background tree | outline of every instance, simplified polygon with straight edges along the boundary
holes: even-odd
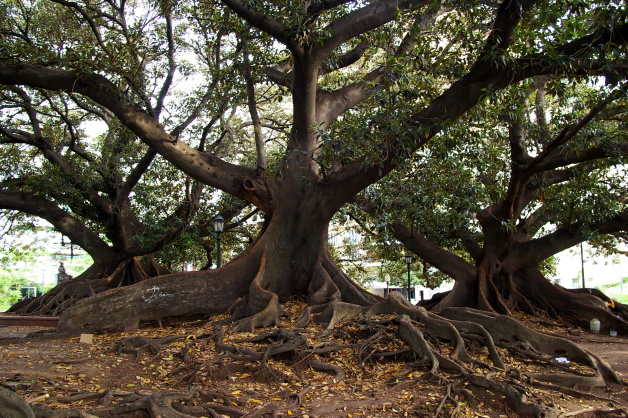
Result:
[[[201,219],[212,216],[197,210],[207,205],[208,199],[203,194],[203,185],[183,176],[121,125],[109,110],[79,96],[6,85],[1,94],[0,151],[3,157],[0,208],[20,212],[44,219],[93,257],[94,264],[75,280],[61,285],[45,297],[14,306],[14,310],[24,313],[58,314],[76,300],[112,288],[131,284],[169,271],[154,262],[154,255],[176,239],[196,215]],[[85,12],[79,5],[56,6],[51,3],[17,3],[15,9],[6,9],[4,40],[24,56],[31,54],[41,59],[59,60],[59,45],[55,44],[65,30],[74,34],[64,44],[70,52],[64,58],[76,66],[96,71],[106,68],[122,87],[119,94],[129,100],[143,101],[155,119],[171,117],[171,104],[166,103],[167,92],[171,90],[177,65],[174,58],[174,29],[170,12],[166,11],[157,24],[150,24],[151,14],[159,10],[150,10],[147,19],[129,22],[126,9],[113,7],[102,18],[111,25],[102,28],[107,34],[106,39],[92,26],[82,26],[73,13]],[[224,131],[230,117],[228,98],[223,100],[217,77],[202,90],[194,91],[177,116],[179,120],[174,132],[180,132],[196,120],[201,112],[213,112],[211,118],[203,117],[203,135],[197,146],[203,149],[216,131]],[[94,34],[104,56],[81,56]],[[38,23],[51,17],[51,13],[59,13],[59,25],[53,28]],[[162,45],[151,45],[153,31],[164,31],[166,40]],[[163,69],[150,63],[157,59],[164,61],[169,69],[160,84],[150,82],[164,76]],[[218,154],[229,147],[230,139],[223,136],[221,142],[212,145]],[[218,51],[212,58],[218,67],[222,59]],[[220,104],[212,108],[208,105],[210,97]],[[181,249],[185,240],[181,238],[176,246]],[[164,261],[166,255],[163,251],[158,257]]]
[[[376,236],[389,240],[392,235],[430,264],[454,278],[454,288],[444,300],[434,301],[431,305],[436,312],[452,306],[465,306],[507,314],[517,308],[534,314],[539,307],[554,316],[560,316],[584,325],[592,318],[597,317],[609,328],[622,328],[628,313],[625,307],[594,291],[572,292],[553,284],[544,277],[541,267],[545,260],[578,243],[588,240],[608,253],[625,240],[626,227],[625,176],[628,143],[625,137],[625,86],[600,87],[599,82],[568,83],[560,79],[541,78],[530,82],[528,86],[497,94],[484,103],[479,120],[478,108],[466,115],[462,130],[454,128],[424,151],[430,157],[419,161],[409,170],[368,190],[370,212],[386,214],[388,232]],[[378,212],[372,205],[374,201],[381,206]],[[396,192],[394,198],[390,197],[389,189]]]

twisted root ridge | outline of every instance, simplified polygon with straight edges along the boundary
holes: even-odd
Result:
[[[363,340],[348,346],[357,350],[360,364],[390,358],[404,359],[412,369],[422,370],[422,378],[448,385],[448,395],[442,403],[455,403],[454,394],[462,395],[468,402],[475,403],[488,396],[504,400],[513,411],[521,416],[558,417],[558,409],[550,403],[545,404],[537,399],[531,399],[528,393],[531,387],[550,387],[562,393],[587,393],[622,381],[606,362],[569,340],[542,334],[527,327],[510,316],[467,308],[446,308],[437,314],[409,304],[399,293],[393,292],[385,300],[366,293],[356,296],[351,285],[344,277],[329,270],[321,263],[308,291],[307,306],[296,323],[296,329],[304,329],[313,321],[326,323],[326,327],[315,334],[319,340],[332,339],[340,333],[346,332],[347,323],[372,333]],[[392,327],[397,339],[405,345],[405,351],[385,352],[374,348],[385,329],[390,334]],[[303,358],[313,353],[322,354],[345,348],[328,343],[323,350],[305,345],[298,348],[290,347],[296,357]],[[533,362],[537,369],[552,370],[551,374],[514,369],[511,355]],[[309,367],[334,374],[338,380],[344,378],[345,372],[334,367],[309,360]],[[270,303],[258,312],[278,311],[267,308],[277,301],[270,297],[265,298]],[[568,357],[571,365],[567,366],[556,361],[557,357]],[[274,316],[272,323],[280,324],[279,316]]]

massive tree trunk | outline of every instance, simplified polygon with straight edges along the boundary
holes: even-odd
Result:
[[[306,295],[311,306],[305,316],[331,309],[339,302],[347,302],[363,306],[372,304],[379,300],[348,278],[330,257],[327,245],[327,227],[335,208],[339,203],[332,204],[321,196],[319,183],[314,182],[285,180],[280,183],[266,182],[274,207],[267,206],[273,212],[258,239],[245,251],[220,269],[167,275],[144,281],[126,289],[94,296],[71,307],[61,316],[60,327],[82,327],[97,329],[134,328],[139,322],[184,315],[204,315],[221,313],[231,309],[234,320],[240,321],[239,327],[244,330],[276,324],[281,313],[281,302],[292,297]]]
[[[545,353],[550,360],[559,352],[583,358],[594,373],[572,379],[549,376],[551,380],[588,389],[619,378],[593,357],[567,341],[537,335],[510,318],[469,309],[449,308],[440,316],[406,304],[395,295],[383,300],[367,293],[349,279],[333,262],[327,250],[327,229],[332,216],[344,203],[408,159],[436,134],[474,106],[488,93],[533,76],[560,73],[564,69],[548,64],[557,50],[561,55],[587,58],[582,46],[598,55],[599,42],[623,42],[623,26],[548,48],[552,55],[544,57],[541,50],[519,60],[504,59],[525,14],[536,5],[534,1],[504,2],[496,9],[493,25],[482,46],[462,55],[476,58],[465,75],[446,84],[451,87],[406,119],[407,129],[386,129],[387,114],[380,132],[376,117],[368,117],[373,125],[363,133],[377,139],[364,146],[363,154],[343,166],[325,160],[322,149],[330,150],[322,134],[336,119],[377,92],[386,90],[387,61],[374,63],[376,68],[355,83],[350,81],[332,92],[317,81],[329,65],[336,67],[338,55],[356,39],[397,18],[400,8],[417,9],[417,22],[433,19],[433,10],[422,9],[429,2],[387,0],[353,4],[337,16],[325,13],[324,20],[318,21],[327,6],[345,7],[345,2],[316,3],[303,8],[306,31],[295,30],[294,19],[279,20],[241,0],[222,0],[234,13],[286,46],[291,55],[290,69],[278,77],[293,97],[293,125],[284,153],[274,172],[265,172],[263,161],[253,168],[224,160],[218,154],[192,148],[178,129],[167,132],[150,109],[142,109],[127,99],[114,77],[108,78],[100,72],[85,73],[18,62],[0,62],[0,83],[18,84],[87,96],[112,112],[118,120],[153,149],[192,178],[256,205],[267,216],[267,224],[255,243],[224,267],[216,270],[159,276],[133,285],[98,294],[78,302],[61,314],[59,327],[95,330],[136,328],[141,321],[152,321],[170,317],[218,314],[230,309],[238,331],[275,324],[282,313],[281,300],[306,294],[309,306],[294,327],[301,328],[315,314],[329,325],[323,336],[342,319],[360,314],[394,316],[401,337],[410,348],[417,365],[429,365],[425,378],[446,379],[438,373],[444,369],[508,400],[519,415],[545,416],[542,408],[526,406],[525,395],[510,384],[492,380],[500,372],[477,376],[473,369],[480,364],[493,371],[505,369],[491,335],[515,349],[523,341],[529,343],[529,356]],[[505,310],[508,305],[499,289],[520,270],[505,262],[503,248],[496,244],[475,265],[450,256],[450,265],[431,263],[460,277],[456,290],[441,303],[482,307],[488,310]],[[406,55],[419,33],[413,25],[394,59],[424,60],[413,53]],[[472,358],[478,343],[490,353],[492,366]],[[388,333],[391,325],[368,319],[364,329],[380,328],[378,333]],[[453,350],[439,350],[441,341],[451,342]],[[308,340],[307,357],[312,357],[316,349]],[[377,336],[367,339],[358,351],[372,344]],[[444,253],[429,247],[429,258]],[[223,344],[220,334],[215,345]],[[267,349],[264,360],[273,354]]]
[[[453,288],[443,299],[431,307],[431,311],[438,312],[450,307],[469,307],[507,315],[511,315],[513,311],[518,310],[533,314],[544,312],[555,318],[561,318],[585,328],[589,326],[589,321],[594,318],[599,319],[604,329],[614,329],[624,333],[628,331],[628,324],[625,319],[625,306],[615,301],[608,303],[593,291],[581,292],[574,292],[552,283],[543,275],[538,266],[532,265],[512,272],[508,271],[508,266],[501,268],[487,268],[486,265],[477,267],[476,276],[452,277],[455,281]]]
[[[236,305],[236,316],[250,317],[266,309],[274,310],[277,302],[273,295],[284,297],[306,293],[319,310],[328,303],[346,299],[360,303],[374,300],[349,280],[331,261],[326,248],[325,233],[333,213],[356,194],[383,177],[425,144],[450,121],[454,121],[478,103],[489,90],[503,88],[535,75],[554,74],[557,70],[539,61],[535,55],[505,66],[495,55],[505,53],[514,41],[517,28],[525,13],[534,8],[535,1],[522,2],[517,8],[506,2],[495,9],[493,25],[473,63],[469,63],[467,72],[436,98],[406,118],[408,128],[400,132],[373,125],[370,135],[381,140],[377,146],[367,145],[363,154],[343,166],[319,160],[321,149],[327,147],[320,132],[352,108],[371,97],[376,90],[366,86],[373,82],[381,83],[382,92],[391,85],[384,75],[391,70],[377,65],[361,79],[331,91],[319,84],[319,77],[327,72],[330,59],[337,60],[336,54],[355,39],[397,19],[400,9],[417,9],[417,20],[428,22],[444,9],[421,9],[428,3],[420,0],[400,2],[384,1],[365,4],[322,24],[327,28],[318,35],[311,33],[303,38],[299,33],[238,0],[224,0],[227,6],[249,24],[265,32],[286,46],[292,58],[288,69],[275,79],[292,92],[293,122],[282,160],[274,173],[267,173],[274,180],[261,178],[258,169],[228,162],[217,154],[194,149],[180,135],[184,125],[167,132],[151,109],[142,109],[131,102],[117,84],[100,73],[81,73],[62,68],[51,68],[11,61],[0,65],[0,82],[11,85],[23,85],[86,96],[105,108],[153,150],[198,181],[256,205],[270,219],[266,230],[257,243],[221,271],[221,283],[213,283],[214,272],[171,276],[141,283],[128,290],[109,293],[93,298],[92,304],[103,303],[103,311],[95,310],[91,318],[69,313],[65,317],[65,325],[90,321],[107,326],[119,323],[120,317],[105,321],[108,300],[136,300],[141,306],[142,297],[153,300],[152,296],[142,293],[148,289],[168,289],[167,296],[180,293],[190,294],[190,302],[183,297],[176,298],[178,307],[158,312],[150,306],[139,317],[149,319],[176,313],[215,312],[218,305],[224,306],[250,290],[250,295]],[[417,28],[412,27],[394,55],[400,59],[417,60],[413,55],[405,55],[413,46]],[[323,10],[314,6],[303,10],[305,21],[317,21]],[[560,47],[563,54],[580,52],[579,43],[569,43]],[[599,44],[620,38],[612,31],[595,38]],[[196,279],[211,295],[191,295],[199,291]],[[127,317],[139,314],[141,307],[129,307]],[[125,303],[112,302],[112,310],[121,309]],[[165,284],[168,279],[177,284]]]

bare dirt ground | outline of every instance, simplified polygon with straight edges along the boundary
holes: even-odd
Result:
[[[172,394],[173,406],[184,416],[240,417],[245,416],[352,417],[458,416],[479,417],[516,417],[501,398],[490,397],[474,405],[457,396],[447,397],[447,384],[425,379],[424,371],[403,361],[378,361],[357,363],[355,349],[340,350],[324,361],[338,367],[328,373],[285,363],[274,357],[262,368],[250,362],[233,360],[221,354],[214,340],[217,322],[225,317],[170,327],[141,329],[130,333],[94,335],[91,343],[80,342],[79,335],[61,337],[51,334],[49,329],[0,326],[0,385],[11,388],[32,404],[54,409],[72,409],[102,416],[142,417],[149,414],[135,410],[124,412],[120,405],[137,403],[151,394],[162,393]],[[619,385],[584,396],[537,388],[525,387],[527,399],[547,405],[556,405],[561,416],[628,416],[628,387]],[[606,334],[593,335],[587,331],[535,318],[519,317],[521,321],[536,330],[575,341],[611,364],[623,379],[628,379],[628,340],[626,336],[611,337]],[[525,372],[532,370],[539,371],[543,366],[528,359],[519,359],[503,352],[507,367]],[[225,341],[247,341],[253,333],[226,334]],[[315,336],[322,325],[311,325],[307,338],[316,345]],[[598,410],[615,411],[604,415]],[[303,306],[294,306],[295,312]],[[153,346],[144,345],[149,340]]]

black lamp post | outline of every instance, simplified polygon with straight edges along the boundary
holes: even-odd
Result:
[[[584,264],[583,249],[583,245],[581,241],[580,246],[581,263],[582,281],[582,287],[583,289],[586,288],[585,279]]]
[[[405,257],[405,261],[407,265],[408,278],[407,281],[407,295],[409,302],[411,298],[411,285],[410,270],[410,266],[413,260],[412,255],[408,252],[406,252]]]
[[[390,275],[387,273],[384,278],[384,279],[386,283],[386,293],[385,295],[388,299],[390,292],[389,287],[391,279]]]
[[[213,223],[214,231],[216,232],[217,236],[217,268],[221,268],[221,233],[223,232],[224,224],[224,218],[219,215],[213,219]]]
[[[71,240],[70,242],[70,256],[72,260],[74,256],[74,254],[73,242]],[[64,235],[62,233],[60,245],[64,248],[67,244],[64,239]]]

